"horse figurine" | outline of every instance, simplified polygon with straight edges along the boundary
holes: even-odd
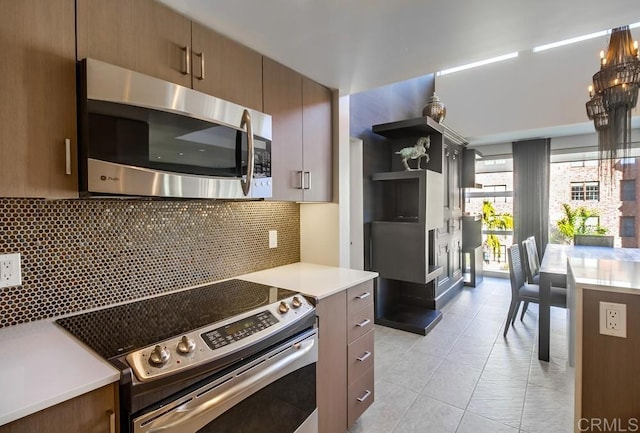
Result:
[[[429,136],[425,137],[420,137],[417,141],[415,145],[410,147],[406,147],[395,153],[402,157],[402,161],[405,167],[406,171],[419,170],[421,169],[420,164],[420,160],[422,157],[426,158],[426,162],[429,163],[429,155],[427,154],[427,150],[430,146],[430,137]],[[409,159],[418,159],[417,169],[412,169],[408,164]]]

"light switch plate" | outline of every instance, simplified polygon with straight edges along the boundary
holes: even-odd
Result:
[[[278,244],[277,230],[269,230],[269,248],[277,248]]]
[[[626,304],[620,304],[600,301],[599,307],[600,334],[613,336],[617,337],[626,338],[627,319],[626,318]]]
[[[19,252],[14,254],[8,254],[0,255],[0,288],[22,285],[20,256]]]

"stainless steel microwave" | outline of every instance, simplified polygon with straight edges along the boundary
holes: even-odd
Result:
[[[222,199],[252,199],[269,198],[272,194],[271,161],[271,116],[182,86],[92,59],[84,59],[78,63],[78,95],[79,181],[81,197],[100,195]]]

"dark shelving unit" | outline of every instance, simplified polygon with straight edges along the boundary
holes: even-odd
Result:
[[[436,309],[436,278],[443,274],[443,267],[436,263],[435,244],[435,230],[443,224],[443,207],[445,188],[442,172],[443,164],[443,126],[429,118],[422,117],[372,126],[373,132],[389,138],[392,171],[373,174],[372,179],[377,201],[371,225],[371,268],[380,274],[376,290],[376,307],[375,322],[381,325],[419,334],[426,335],[442,317],[442,313]],[[395,153],[402,148],[414,145],[417,139],[426,136],[430,137],[429,162],[422,165],[423,170],[403,171],[400,159]]]

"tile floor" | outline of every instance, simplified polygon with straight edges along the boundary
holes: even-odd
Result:
[[[566,323],[566,310],[552,308],[551,362],[537,360],[537,305],[531,304],[522,323],[518,318],[505,339],[502,334],[510,300],[510,286],[507,279],[487,278],[476,288],[466,288],[443,308],[443,319],[426,337],[376,325],[375,333],[375,402],[351,429],[350,433],[550,433],[572,433],[574,379],[574,370],[567,364]]]

